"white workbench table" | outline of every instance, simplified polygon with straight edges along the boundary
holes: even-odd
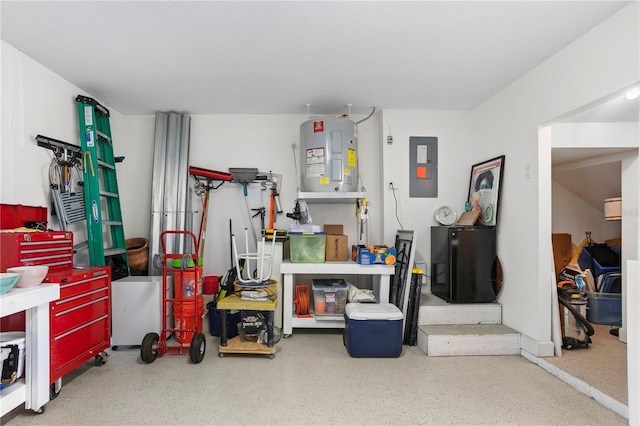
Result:
[[[3,317],[20,312],[25,311],[26,328],[25,335],[25,377],[0,391],[0,417],[25,402],[25,408],[40,411],[50,399],[49,385],[50,347],[49,322],[50,302],[59,299],[59,284],[43,284],[37,287],[27,288],[15,288],[0,296],[0,312]]]
[[[331,275],[335,276],[350,275],[364,275],[379,276],[379,280],[372,280],[378,303],[388,303],[390,287],[390,276],[395,273],[395,267],[386,265],[362,265],[352,261],[336,261],[320,263],[293,263],[285,259],[281,264],[280,271],[283,276],[283,333],[285,337],[290,336],[294,327],[299,328],[344,328],[344,319],[339,317],[317,319],[313,317],[307,318],[299,318],[293,313],[294,297],[294,283],[296,274],[313,275]]]

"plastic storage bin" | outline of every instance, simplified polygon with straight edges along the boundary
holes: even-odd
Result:
[[[345,307],[347,303],[347,283],[342,279],[312,279],[312,286],[315,318],[328,317],[342,317],[345,312]]]
[[[222,320],[220,312],[217,308],[216,304],[212,301],[207,303],[209,319],[210,335],[220,337],[221,333]],[[227,338],[232,338],[238,336],[238,324],[241,320],[241,311],[229,311],[226,318]]]
[[[13,331],[11,332],[4,332],[0,333],[0,337],[1,357],[0,366],[2,366],[2,377],[5,377],[5,361],[8,357],[11,351],[10,345],[18,345],[18,360],[15,378],[17,379],[23,375],[25,360],[25,332],[17,331]]]
[[[621,272],[621,264],[620,253],[615,249],[610,248],[604,244],[597,244],[590,247],[583,247],[578,259],[578,263],[582,270],[588,269],[592,269],[590,249],[593,251],[593,269],[592,274],[594,278],[604,273],[611,272]]]
[[[326,235],[323,233],[292,233],[289,234],[290,246],[290,260],[294,263],[321,263],[325,262],[326,244]]]
[[[587,302],[587,317],[588,321],[596,324],[615,325],[621,325],[622,317],[622,311],[621,294],[609,293],[595,293],[587,292],[588,297]]]
[[[403,313],[394,304],[349,303],[346,308],[345,318],[344,341],[347,351],[351,357],[392,358],[399,357],[402,351],[402,339]]]

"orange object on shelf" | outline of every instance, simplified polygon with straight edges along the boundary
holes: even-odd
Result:
[[[299,284],[295,286],[295,301],[296,305],[295,310],[296,315],[301,318],[311,317],[311,314],[309,310],[309,301],[310,303],[309,294],[309,290],[308,285],[304,284]]]

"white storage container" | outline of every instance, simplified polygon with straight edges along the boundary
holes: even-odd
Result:
[[[4,332],[0,333],[1,358],[1,363],[3,370],[4,368],[4,362],[8,357],[11,350],[9,346],[12,345],[17,345],[19,351],[18,358],[17,373],[15,377],[16,379],[22,376],[24,371],[25,357],[25,332],[17,331],[13,331],[11,332]],[[3,372],[4,377],[4,370]]]

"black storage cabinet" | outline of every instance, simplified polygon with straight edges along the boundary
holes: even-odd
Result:
[[[483,227],[433,226],[431,230],[431,292],[449,303],[478,303],[495,301],[496,295],[495,287],[496,279],[496,234],[495,227]]]

